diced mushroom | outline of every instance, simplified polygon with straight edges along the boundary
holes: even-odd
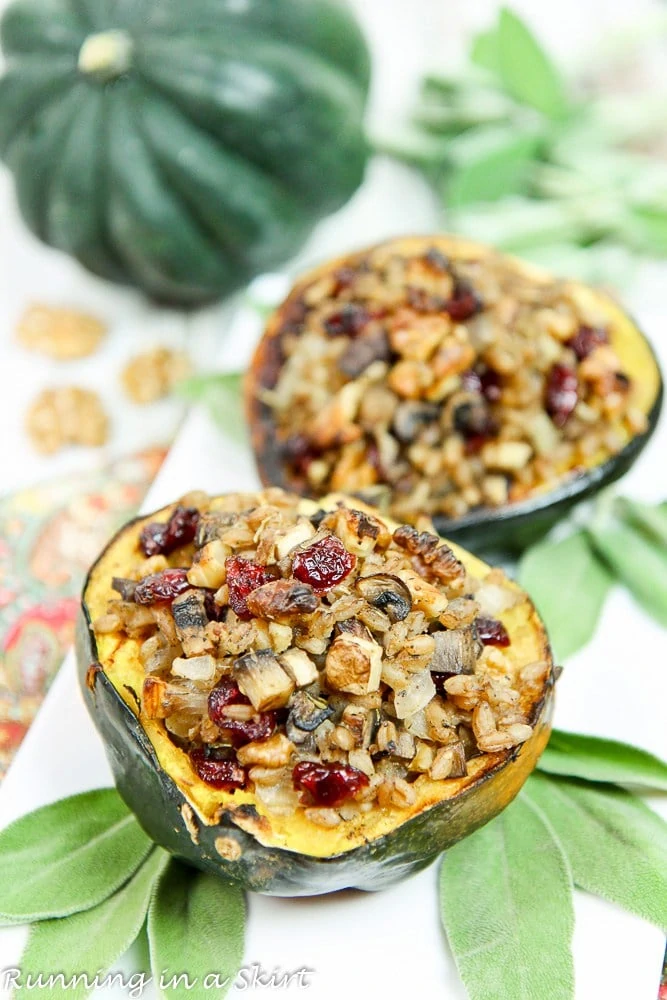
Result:
[[[391,351],[387,336],[384,330],[378,328],[350,341],[337,363],[340,371],[351,378],[356,378],[360,375],[375,361],[390,361]]]
[[[382,667],[382,648],[373,640],[358,637],[349,633],[343,633],[334,640],[326,656],[326,679],[332,689],[360,695],[379,689]]]
[[[307,653],[302,649],[294,647],[282,653],[279,659],[280,664],[294,682],[297,688],[306,686],[314,682],[318,676],[317,666]]]
[[[261,712],[281,707],[286,705],[294,689],[294,681],[282,668],[274,653],[269,650],[260,650],[247,653],[235,661],[233,671],[235,679],[241,692],[247,696],[257,712]]]
[[[113,590],[117,592],[121,597],[123,601],[133,601],[137,583],[137,581],[125,578],[113,577],[111,586]]]
[[[257,588],[247,596],[246,601],[248,609],[252,615],[268,620],[288,623],[304,615],[311,614],[317,609],[319,601],[311,585],[294,580],[277,579]]]
[[[429,666],[430,672],[453,674],[470,674],[474,673],[478,658],[481,654],[483,647],[480,641],[476,638],[472,625],[464,628],[444,630],[433,633],[433,638],[435,642],[435,652]]]
[[[401,442],[408,444],[414,441],[423,427],[438,419],[440,411],[438,404],[412,401],[402,401],[395,410],[393,421],[393,429],[396,436]]]
[[[375,574],[377,575],[359,578],[356,584],[356,590],[369,604],[385,613],[392,623],[403,620],[407,617],[412,607],[412,599],[409,588],[404,581],[393,575],[387,574]]]
[[[188,571],[188,582],[193,586],[217,590],[226,580],[226,560],[232,553],[231,548],[218,539],[209,542],[196,553],[192,566]]]
[[[200,514],[195,537],[195,546],[200,549],[212,541],[220,538],[226,530],[230,528],[238,518],[238,514],[233,512],[223,511],[210,511]]]
[[[303,743],[304,735],[311,733],[319,727],[322,723],[333,715],[333,708],[328,705],[326,701],[318,699],[304,691],[297,691],[291,697],[288,706],[290,710],[286,725],[287,734],[294,743]]]
[[[172,606],[172,612],[177,636],[182,645],[186,656],[194,656],[203,654],[212,650],[212,644],[205,631],[208,623],[208,618],[205,607],[205,596],[201,590],[188,590],[173,601]]]

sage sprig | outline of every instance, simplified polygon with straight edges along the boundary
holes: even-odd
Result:
[[[29,923],[55,917],[61,917],[94,907],[110,896],[133,875],[154,846],[114,789],[99,789],[67,798],[22,817],[0,832],[0,923]]]
[[[596,628],[603,605],[613,581],[611,573],[595,554],[584,531],[577,531],[558,541],[546,540],[535,545],[527,551],[520,562],[518,574],[520,583],[530,595],[545,623],[557,657],[567,659],[590,641]]]
[[[658,157],[647,152],[662,128],[654,113],[638,116],[636,99],[623,111],[617,98],[591,92],[590,72],[577,76],[560,68],[524,22],[511,9],[502,8],[495,23],[473,40],[466,65],[456,77],[430,73],[424,76],[420,100],[410,122],[398,124],[389,138],[375,137],[379,148],[418,166],[441,194],[449,226],[460,233],[521,253],[571,276],[576,273],[589,280],[627,278],[632,258],[667,256],[667,213],[664,209],[667,170]]]
[[[637,797],[613,785],[600,785],[573,779],[535,773],[526,784],[526,794],[532,803],[541,810],[552,826],[565,851],[577,885],[618,905],[663,929],[667,929],[667,824]]]
[[[548,744],[538,762],[538,769],[551,774],[585,779],[589,781],[636,786],[654,790],[667,791],[667,764],[646,751],[628,744],[602,738],[557,730],[553,730]]]
[[[445,855],[441,868],[440,891],[442,921],[462,980],[472,1000],[487,1000],[491,997],[516,1000],[571,1000],[574,996],[574,976],[571,943],[574,925],[572,876],[564,851],[542,811],[521,794],[498,818],[458,844]]]
[[[238,887],[224,882],[212,874],[194,871],[173,859],[161,874],[148,914],[148,934],[152,968],[161,994],[167,998],[171,992],[166,985],[185,972],[188,978],[188,995],[195,1000],[217,1000],[226,994],[242,962],[244,941],[245,906],[243,893]]]
[[[155,848],[137,872],[119,891],[92,909],[59,919],[43,921],[33,926],[21,962],[21,982],[25,983],[28,978],[61,974],[68,985],[67,995],[74,998],[83,998],[91,994],[96,976],[103,976],[133,943],[142,928],[157,878],[168,862],[169,856],[161,848]],[[64,991],[60,983],[40,990],[40,996],[48,1000],[60,1000]]]

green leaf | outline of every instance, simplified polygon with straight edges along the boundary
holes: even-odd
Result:
[[[524,188],[534,162],[535,155],[542,141],[542,135],[517,133],[513,130],[491,128],[482,131],[487,133],[485,147],[479,150],[476,157],[459,165],[448,179],[444,188],[447,205],[455,208],[471,203],[495,200],[520,191]],[[475,139],[481,138],[481,130],[475,130]]]
[[[596,557],[584,532],[579,531],[559,541],[543,541],[530,548],[521,559],[518,575],[519,581],[531,597],[545,623],[557,656],[562,659],[566,659],[587,644],[594,634],[602,608],[612,582],[611,576],[606,568]]]
[[[470,59],[474,64],[499,76],[501,75],[500,37],[498,28],[494,27],[486,31],[481,32],[474,37],[470,51]]]
[[[17,820],[0,833],[0,922],[27,923],[67,915],[94,907],[108,897],[135,872],[153,845],[114,789],[101,789],[73,796],[39,809]]]
[[[615,508],[623,520],[639,528],[660,544],[667,546],[667,511],[662,504],[653,505],[631,500],[623,497],[617,497],[614,502]]]
[[[559,119],[567,112],[569,104],[563,80],[556,67],[522,20],[508,8],[502,8],[500,15],[498,33],[499,61],[500,75],[506,89],[518,101],[534,108],[549,118]]]
[[[649,615],[661,624],[667,627],[667,552],[629,524],[615,517],[607,500],[603,498],[593,519],[588,527],[589,536],[596,551]]]
[[[566,853],[577,885],[612,902],[662,928],[667,927],[667,824],[634,795],[613,785],[596,785],[578,780],[535,774],[527,781],[526,792],[531,802],[540,808],[552,825]]]
[[[242,963],[244,943],[245,905],[242,890],[211,874],[195,871],[173,859],[162,874],[149,909],[148,926],[152,971],[157,980],[162,977],[165,984],[185,971],[193,986],[187,994],[195,1000],[215,999],[225,996]],[[160,990],[163,996],[177,995],[174,986]],[[206,979],[213,973],[217,978]]]
[[[243,373],[237,372],[232,373],[217,373],[193,376],[178,385],[178,392],[186,398],[204,406],[221,429],[231,437],[245,441],[246,431],[242,400]]]
[[[91,983],[97,975],[103,976],[132,944],[142,928],[156,881],[169,859],[169,854],[156,847],[130,881],[112,896],[93,909],[60,919],[44,921],[33,926],[20,964],[21,974],[20,983],[25,985],[28,975],[34,979],[40,974],[44,977],[61,974],[68,985],[66,990],[57,982],[38,991],[42,1000],[60,1000],[65,995],[71,998],[83,998],[91,992]]]
[[[458,844],[446,854],[441,868],[440,889],[442,919],[462,980],[472,1000],[489,1000],[498,996],[515,1000],[571,1000],[574,996],[573,962],[570,947],[574,923],[572,878],[562,849],[549,824],[533,803],[520,796],[498,818]]]
[[[553,730],[548,744],[538,762],[539,769],[553,774],[581,778],[595,782],[638,785],[643,787],[667,791],[667,764],[648,752],[628,744],[586,735]]]

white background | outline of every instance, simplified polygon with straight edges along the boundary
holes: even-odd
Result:
[[[318,1000],[380,996],[388,1000],[423,994],[458,1000],[464,996],[438,922],[434,868],[378,896],[349,893],[322,899],[288,901],[251,897],[245,960],[285,971],[306,966],[316,970],[306,996]],[[178,341],[189,325],[197,335],[197,351],[211,356],[211,344],[223,330],[227,313],[219,307],[188,321],[174,313],[150,309],[137,294],[108,288],[27,236],[13,214],[7,178],[0,175],[0,339],[2,476],[0,491],[58,470],[80,467],[93,459],[88,453],[71,454],[45,462],[28,455],[18,419],[32,393],[48,379],[71,376],[10,346],[10,330],[24,303],[35,298],[87,306],[111,319],[114,333],[103,357],[81,363],[76,372],[113,404],[112,365],[152,337],[162,340],[165,329]],[[559,685],[558,726],[626,738],[664,756],[666,752],[664,709],[667,699],[667,637],[619,591],[612,595],[595,642],[569,663]],[[0,824],[58,796],[110,782],[100,743],[82,707],[69,661],[54,685],[45,706],[0,790]],[[456,3],[445,0],[356,0],[378,58],[372,107],[378,123],[407,102],[416,73],[426,64],[449,66],[466,26],[483,24],[493,4],[485,2]],[[575,944],[578,1000],[655,1000],[663,947],[661,934],[603,902],[578,893]],[[376,160],[362,191],[336,218],[322,225],[300,259],[313,259],[394,233],[437,229],[437,212],[429,191],[404,168]],[[195,485],[217,491],[255,483],[250,457],[223,440],[203,414],[195,413],[188,421],[149,498],[148,507],[156,507]],[[580,56],[590,38],[620,14],[631,15],[625,4],[584,0],[545,4],[535,1],[516,4],[560,51]],[[667,341],[664,329],[664,272],[651,273],[632,290],[631,299],[667,366]],[[628,492],[655,499],[667,496],[665,464],[666,428],[665,423],[627,482]],[[155,416],[120,419],[110,451],[150,442],[179,415],[169,406]],[[237,368],[245,360],[257,332],[249,315],[237,315],[222,347],[221,367]],[[23,930],[0,931],[0,968],[17,962]],[[632,17],[652,4],[635,2]]]

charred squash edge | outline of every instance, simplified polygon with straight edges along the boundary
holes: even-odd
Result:
[[[645,370],[651,373],[638,405],[647,418],[648,425],[646,431],[633,437],[618,453],[594,464],[584,471],[564,479],[553,488],[524,500],[498,508],[481,508],[456,519],[435,516],[434,521],[438,533],[476,552],[499,550],[519,551],[540,538],[575,505],[616,481],[627,472],[640,455],[656,428],[662,408],[664,389],[662,374],[654,351],[639,327],[614,299],[605,293],[573,280],[572,285],[589,293],[624,333],[625,339],[633,330],[641,347],[640,358],[632,358],[628,368],[636,370],[635,381]],[[491,247],[451,235],[403,237],[340,257],[317,267],[300,278],[284,302],[270,317],[245,379],[245,408],[258,470],[262,484],[279,486],[290,491],[298,491],[289,478],[276,446],[275,422],[271,408],[259,399],[258,390],[275,386],[283,362],[280,327],[289,308],[313,280],[345,265],[351,266],[378,247],[394,243],[399,250],[408,253],[434,246],[454,257],[471,255],[481,257],[497,252]],[[551,277],[547,272],[511,255],[504,255],[537,281],[545,281]]]
[[[314,895],[350,887],[368,890],[378,890],[430,864],[439,854],[495,816],[516,796],[549,739],[553,709],[554,674],[549,643],[543,625],[527,597],[527,624],[550,667],[541,694],[532,707],[533,737],[519,748],[474,759],[484,763],[469,785],[451,797],[422,805],[420,811],[381,836],[323,857],[271,843],[271,830],[247,793],[236,797],[220,792],[214,793],[223,800],[214,815],[205,816],[181,786],[162,765],[148,731],[152,722],[141,719],[133,689],[118,691],[100,663],[87,600],[97,566],[129,533],[136,537],[141,524],[170,510],[166,507],[152,515],[133,519],[116,534],[88,573],[75,637],[79,679],[84,701],[103,740],[119,793],[152,839],[179,858],[263,894],[286,896]],[[315,837],[325,838],[332,832],[311,825]],[[173,746],[174,755],[186,755]]]

